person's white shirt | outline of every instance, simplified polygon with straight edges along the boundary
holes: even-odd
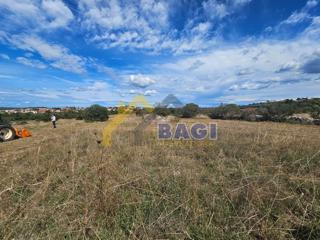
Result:
[[[51,121],[53,121],[51,122],[56,121],[56,116],[52,115],[54,116],[51,116]]]

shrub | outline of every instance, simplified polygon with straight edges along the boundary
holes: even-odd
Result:
[[[185,118],[191,118],[196,116],[199,112],[199,106],[195,104],[191,103],[187,104],[182,108],[182,117]]]
[[[154,111],[154,109],[152,108],[135,108],[135,109],[134,111],[137,116],[142,116],[142,117],[147,114],[155,112]]]
[[[0,112],[0,123],[9,123],[9,121],[4,117],[3,116]]]
[[[165,117],[166,116],[170,115],[171,113],[170,109],[162,107],[156,107],[154,110],[155,114],[161,116]]]
[[[235,104],[227,104],[229,105],[225,105],[214,108],[209,116],[210,118],[215,119],[240,119],[241,115],[240,116],[241,112],[239,106],[238,106]]]
[[[108,112],[107,108],[103,107],[99,105],[93,105],[91,106],[85,110],[83,115],[83,119],[87,121],[105,121],[109,118],[108,113]]]
[[[313,118],[315,118],[320,119],[320,102],[318,105],[314,105],[312,112],[311,110]]]
[[[316,119],[320,119],[320,111],[316,111],[318,112],[312,112],[311,114],[312,118]]]

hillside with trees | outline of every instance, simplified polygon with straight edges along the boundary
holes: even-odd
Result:
[[[312,123],[319,124],[320,114],[320,98],[314,98],[310,99],[306,98],[299,98],[295,100],[289,99],[278,101],[270,101],[259,103],[249,104],[251,105],[240,106],[233,104],[222,105],[218,107],[213,108],[209,114],[212,119],[234,119],[252,121],[264,121],[287,122]]]

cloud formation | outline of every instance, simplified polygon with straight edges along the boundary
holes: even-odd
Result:
[[[11,58],[6,54],[0,54],[0,58],[5,59],[3,60],[8,60]]]
[[[1,53],[0,78],[6,89],[0,90],[8,101],[18,101],[14,90],[23,83],[26,89],[21,90],[26,98],[24,102],[32,102],[32,98],[55,102],[70,99],[71,103],[88,101],[89,102],[126,98],[131,98],[133,94],[143,94],[155,102],[172,92],[184,101],[210,105],[222,101],[234,102],[307,96],[314,96],[319,89],[320,57],[320,8],[318,0],[293,1],[285,7],[278,1],[274,0],[260,8],[261,2],[252,0],[201,0],[197,1],[171,0],[137,0],[133,1],[117,0],[104,1],[94,0],[65,1],[60,0],[0,0],[0,37]],[[38,89],[39,84],[45,89]]]
[[[304,73],[313,74],[320,74],[320,55],[319,55],[309,60],[305,63],[304,64],[302,67],[302,69]]]
[[[5,0],[0,0],[0,9],[3,15],[2,23],[10,23],[10,26],[5,26],[4,25],[5,29],[12,28],[13,25],[18,26],[22,26],[29,29],[35,28],[40,29],[46,29],[63,28],[67,27],[74,18],[73,14],[69,8],[65,4],[62,0],[41,0],[43,1],[22,0],[24,1],[18,0],[9,1]]]
[[[24,57],[18,57],[16,58],[17,62],[18,62],[25,65],[38,68],[43,69],[47,68],[47,66],[42,62],[38,60],[29,59]]]
[[[80,0],[79,4],[81,21],[83,29],[90,32],[89,41],[96,43],[105,49],[118,47],[131,50],[141,50],[155,52],[166,50],[178,54],[186,52],[196,52],[207,48],[215,42],[208,38],[210,31],[215,31],[212,24],[208,20],[196,21],[193,19],[188,19],[182,30],[179,31],[170,19],[174,13],[175,5],[179,5],[180,0],[175,2],[150,0],[128,1],[113,0],[106,2],[96,1]],[[214,0],[209,0],[195,6],[195,12],[199,12],[199,18],[220,19],[237,11],[245,5],[250,3],[252,0],[234,0],[221,3]]]
[[[5,32],[0,32],[0,41],[8,43],[17,48],[20,49],[39,54],[44,60],[48,61],[50,65],[56,68],[76,73],[81,73],[85,72],[85,63],[86,59],[71,53],[68,49],[64,47],[57,44],[49,43],[35,35],[28,35],[22,34],[18,35],[14,35],[8,36]],[[22,60],[25,64],[27,60]],[[21,58],[19,62],[21,63]],[[39,64],[36,65],[39,66]]]
[[[148,76],[144,76],[144,75],[139,74],[137,75],[130,75],[130,79],[129,80],[132,85],[136,87],[143,88],[145,88],[155,83],[155,80],[153,79]]]

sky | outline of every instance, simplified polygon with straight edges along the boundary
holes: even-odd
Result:
[[[320,97],[320,0],[0,0],[0,107],[11,107],[46,106],[50,107],[69,106],[88,106],[94,104],[109,106],[118,105],[121,101],[128,102],[137,95],[142,94],[153,104],[160,102],[169,94],[174,94],[184,103],[193,102],[206,107],[227,103],[247,104],[257,102],[303,97]]]

